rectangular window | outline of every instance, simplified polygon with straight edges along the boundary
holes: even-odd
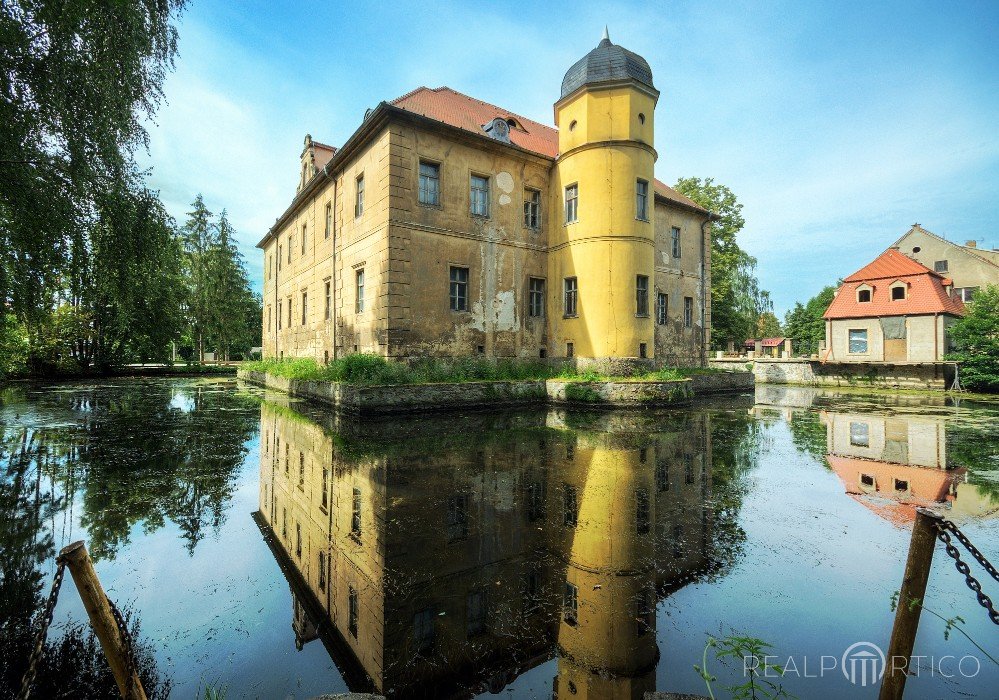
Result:
[[[649,277],[644,275],[636,275],[636,315],[641,316],[648,316],[649,310]]]
[[[530,483],[527,488],[527,499],[528,511],[527,513],[529,522],[534,522],[545,518],[545,493],[544,482],[539,482]]]
[[[307,293],[303,291],[302,296],[302,300],[301,319],[302,325],[307,325]]]
[[[290,329],[293,324],[293,312],[292,297],[287,298],[287,324]]]
[[[332,289],[331,280],[327,279],[324,283],[324,317],[328,322],[331,318],[332,310]]]
[[[293,235],[289,235],[288,243],[289,247],[288,250],[287,263],[291,263],[292,258],[293,244]]]
[[[468,514],[469,496],[466,494],[457,494],[449,497],[448,501],[447,522],[447,531],[448,541],[455,541],[467,538],[468,534],[468,527],[469,519]]]
[[[906,297],[906,288],[900,285],[891,288],[891,298],[893,301],[898,300],[904,300]]]
[[[483,217],[489,217],[489,179],[485,177],[473,175],[470,178],[470,210],[473,215]]]
[[[532,564],[526,574],[524,581],[524,593],[523,610],[525,614],[529,614],[533,612],[538,608],[540,601],[542,578],[542,573],[540,565]]]
[[[671,240],[672,258],[681,258],[681,238],[680,236],[681,232],[679,227],[672,227],[671,232]]]
[[[318,586],[321,591],[326,591],[326,559],[324,551],[320,551],[318,555]]]
[[[578,219],[578,184],[573,184],[565,187],[565,223],[575,223]]]
[[[277,270],[281,270],[282,266],[283,252],[283,246],[279,246],[278,249]]]
[[[964,288],[955,289],[956,296],[966,303],[972,301],[975,295],[978,291],[980,287],[968,287]]]
[[[361,489],[354,487],[352,493],[352,505],[351,528],[351,534],[359,539],[362,531],[361,528]]]
[[[357,177],[356,182],[355,214],[355,218],[359,217],[363,214],[364,206],[364,191],[365,187],[364,182],[364,175],[362,174]]]
[[[540,228],[541,206],[540,208],[541,194],[539,190],[525,189],[524,214],[524,226],[528,228],[536,230]]]
[[[274,256],[272,252],[268,259],[268,279],[273,279],[274,261]]]
[[[529,307],[528,311],[530,317],[539,318],[544,317],[545,297],[545,279],[533,278],[529,278]]]
[[[472,591],[467,596],[466,607],[467,635],[469,637],[484,633],[486,631],[487,609],[487,595],[485,591]]]
[[[468,311],[468,295],[469,269],[465,267],[450,266],[450,280],[449,289],[450,309],[453,311]]]
[[[359,607],[358,594],[356,590],[353,586],[348,586],[348,628],[350,635],[356,639],[358,635],[358,629]]]
[[[850,430],[850,443],[852,446],[865,447],[870,447],[869,428],[869,424],[861,422],[850,422],[849,426]]]
[[[419,161],[419,189],[418,200],[421,204],[437,206],[440,204],[440,164]]]
[[[329,468],[324,466],[322,473],[322,483],[321,506],[324,510],[328,508],[329,498],[329,486],[328,482],[329,476]]]
[[[296,522],[296,557],[300,559],[302,552],[302,541],[301,524]]]
[[[636,532],[639,534],[647,534],[650,529],[650,505],[649,492],[645,489],[638,489],[636,492]]]
[[[935,272],[940,273],[944,273],[948,272],[948,260],[939,260],[934,262],[934,268]]]
[[[332,209],[332,203],[327,203],[325,207],[325,219],[324,238],[328,239],[332,231],[333,226]]]
[[[364,274],[364,268],[356,270],[355,277],[355,313],[362,313],[364,310],[364,287],[365,283]]]
[[[307,226],[303,224],[302,229],[301,255],[305,256],[307,249]]]
[[[570,358],[574,357],[574,342],[566,342],[566,358]]]
[[[861,303],[867,303],[871,302],[871,290],[867,289],[862,289],[857,292],[858,302]]]
[[[578,618],[578,590],[576,586],[566,581],[564,590],[563,603],[563,619],[568,623],[572,625],[576,625]]]
[[[694,468],[693,455],[690,453],[683,453],[684,477],[685,484],[694,484]]]
[[[668,303],[668,298],[666,294],[660,292],[657,293],[656,306],[656,321],[658,325],[666,325],[667,321]]]
[[[278,301],[277,306],[277,330],[281,330],[282,326],[282,301]]]
[[[416,650],[423,652],[429,650],[433,645],[435,636],[434,625],[434,614],[432,609],[427,608],[419,611],[414,615],[413,630],[413,639]]]
[[[638,179],[636,185],[636,219],[648,221],[648,188],[649,184],[646,180]]]
[[[849,353],[863,354],[868,352],[868,333],[867,329],[849,329],[848,334]]]
[[[272,307],[268,304],[267,311],[267,332],[270,334],[272,325]]]
[[[300,452],[300,461],[299,478],[298,485],[300,489],[304,488],[305,478],[305,457],[303,452]]]
[[[578,510],[577,489],[575,485],[563,484],[563,523],[565,526],[576,527],[578,520]]]
[[[684,297],[684,328],[692,328],[693,312],[693,298],[689,297]]]
[[[655,479],[657,492],[667,492],[670,486],[669,479],[669,465],[665,458],[661,458],[656,460],[656,466]]]
[[[287,538],[287,515],[286,508],[282,507],[282,538]]]
[[[574,317],[578,315],[578,285],[576,277],[570,277],[564,279],[564,315],[568,317]]]

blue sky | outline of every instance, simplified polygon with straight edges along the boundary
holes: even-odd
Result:
[[[732,188],[744,205],[743,247],[758,258],[760,283],[772,292],[778,314],[865,264],[916,222],[952,240],[978,240],[979,246],[999,247],[999,3],[842,2],[442,3],[295,2],[194,0],[180,22],[180,57],[165,86],[167,100],[150,126],[151,148],[141,157],[170,212],[181,222],[198,191],[215,211],[226,208],[238,231],[254,282],[259,285],[263,259],[254,246],[293,197],[303,135],[339,146],[357,128],[366,109],[422,85],[447,86],[545,123],[553,123],[552,109],[565,69],[596,45],[606,23],[613,41],[645,56],[661,94],[656,113],[657,177],[671,184],[680,176],[712,177]]]

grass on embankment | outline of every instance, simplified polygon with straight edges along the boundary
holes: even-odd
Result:
[[[357,385],[387,385],[559,379],[574,381],[675,381],[685,378],[682,370],[664,369],[638,376],[624,377],[603,376],[591,371],[580,371],[570,368],[558,368],[542,362],[511,359],[488,360],[477,358],[459,358],[455,359],[423,358],[409,364],[387,360],[379,356],[364,354],[352,354],[324,365],[312,359],[263,360],[243,363],[240,369],[265,373],[290,379],[341,382]]]

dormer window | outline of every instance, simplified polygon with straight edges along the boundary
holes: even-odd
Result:
[[[897,281],[890,286],[890,297],[892,301],[906,300],[907,295],[907,284],[901,281]]]
[[[862,284],[857,287],[856,294],[858,303],[868,303],[872,301],[873,288],[867,284]]]

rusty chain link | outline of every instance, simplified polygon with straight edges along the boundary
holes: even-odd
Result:
[[[126,658],[126,676],[128,680],[126,687],[126,700],[132,697],[134,685],[132,680],[135,673],[135,667],[134,648],[132,638],[125,619],[115,604],[110,598],[106,596],[107,601],[117,625],[124,649]]]
[[[971,574],[969,564],[962,560],[959,551],[952,542],[951,533],[954,533],[958,540],[992,577],[999,581],[999,575],[995,568],[957,527],[953,522],[941,518],[933,522],[938,537],[945,546],[946,552],[955,562],[956,569],[965,577],[966,585],[975,593],[979,603],[987,612],[992,622],[999,625],[999,611],[996,610],[990,597],[982,591],[981,583]]]
[[[29,661],[28,668],[23,677],[20,691],[18,695],[18,700],[26,700],[29,696],[36,677],[38,664],[42,656],[46,640],[48,629],[53,619],[54,610],[65,573],[66,562],[60,558],[57,560],[57,567],[49,596],[40,618],[40,625],[35,637],[35,643]]]

